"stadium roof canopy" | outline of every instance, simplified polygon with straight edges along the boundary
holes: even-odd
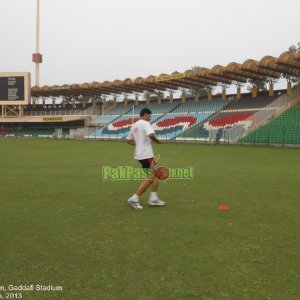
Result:
[[[150,75],[145,78],[139,77],[135,79],[115,80],[111,82],[107,81],[101,83],[97,82],[78,84],[64,85],[60,86],[56,85],[52,86],[32,87],[32,97],[52,97],[69,96],[73,97],[84,96],[90,96],[111,95],[139,93],[176,90],[184,88],[194,90],[205,87],[236,85],[245,83],[249,80],[256,82],[267,80],[271,81],[279,78],[283,75],[291,78],[300,76],[300,52],[296,53],[288,51],[281,54],[278,58],[270,56],[265,56],[259,61],[249,59],[242,63],[243,64],[232,62],[226,66],[216,65],[210,69],[204,68],[200,68],[196,70],[187,70],[183,73],[175,72],[171,74],[161,74],[157,76]]]

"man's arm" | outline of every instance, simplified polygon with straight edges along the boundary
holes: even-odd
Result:
[[[134,137],[132,133],[132,129],[131,127],[129,134],[126,139],[127,143],[133,146],[135,146],[135,144]]]
[[[147,136],[153,141],[159,144],[163,143],[157,139],[154,133],[152,133]]]
[[[127,140],[127,143],[133,146],[135,146],[135,141],[130,139],[131,140]]]

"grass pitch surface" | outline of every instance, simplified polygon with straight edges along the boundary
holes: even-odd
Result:
[[[300,226],[300,154],[299,149],[236,146],[178,145],[164,144],[155,146],[155,151],[161,154],[161,164],[172,167],[194,166],[194,180],[170,180],[160,185],[159,196],[168,203],[165,207],[153,208],[147,206],[148,192],[142,199],[143,211],[136,211],[127,205],[127,200],[137,187],[138,181],[101,181],[101,165],[127,165],[140,166],[133,159],[133,147],[121,142],[26,140],[0,139],[0,206],[1,210],[0,245],[1,264],[0,281],[0,294],[5,298],[9,285],[30,285],[61,286],[63,291],[32,291],[22,292],[23,299],[209,299],[215,300],[230,299],[281,299],[292,300],[300,299],[300,270],[299,266],[300,238],[299,232]],[[225,202],[231,210],[220,212],[216,207]]]

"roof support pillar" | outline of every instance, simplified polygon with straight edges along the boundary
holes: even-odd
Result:
[[[162,100],[162,95],[158,95],[158,104],[161,104]]]
[[[146,100],[146,104],[149,105],[151,101],[150,95],[148,94],[147,93]]]
[[[182,99],[182,103],[185,103],[186,101],[186,93],[184,92],[182,92],[181,99]]]
[[[211,101],[213,97],[212,96],[212,90],[210,89],[208,89],[208,101]]]
[[[269,86],[269,96],[273,96],[274,94],[274,85],[272,81]]]
[[[223,86],[222,91],[222,100],[226,100],[226,90]]]
[[[135,95],[135,104],[133,105],[138,106],[138,95]]]
[[[96,98],[93,98],[92,103],[92,107],[95,108],[96,106]]]
[[[229,86],[225,83],[221,83],[220,85],[222,88],[222,100],[226,100],[226,88]]]
[[[236,94],[236,100],[240,100],[242,96],[241,95],[241,89],[243,85],[241,82],[237,82],[233,83],[235,84],[237,88],[237,94],[236,92],[237,96]]]
[[[252,90],[252,98],[256,98],[257,96],[257,86],[255,85],[253,85]]]
[[[237,88],[237,95],[236,99],[239,100],[241,99],[241,88],[239,85]]]
[[[288,96],[290,96],[292,91],[292,85],[291,81],[288,81],[287,86],[287,92]]]

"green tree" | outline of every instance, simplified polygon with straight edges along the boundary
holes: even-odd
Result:
[[[268,79],[266,78],[265,80],[257,81],[259,80],[250,79],[249,78],[248,83],[251,85],[247,87],[247,90],[252,92],[252,91],[254,84],[257,88],[258,93],[259,92],[261,91],[265,91],[269,88],[267,86],[268,82]]]
[[[288,50],[295,53],[300,52],[300,42],[298,42],[297,45],[291,45]]]
[[[194,88],[190,91],[190,95],[188,96],[194,96],[192,95],[198,94],[200,98],[201,97],[206,97],[208,96],[208,92],[210,88],[209,86],[201,85],[201,86]],[[199,66],[194,65],[194,66],[191,67],[191,70],[195,72],[201,69],[203,67]]]
[[[282,78],[284,78],[293,83],[295,83],[299,82],[300,78],[300,76],[293,76],[286,74],[282,74]],[[288,50],[292,52],[296,53],[300,52],[300,42],[298,42],[297,45],[291,45]]]

